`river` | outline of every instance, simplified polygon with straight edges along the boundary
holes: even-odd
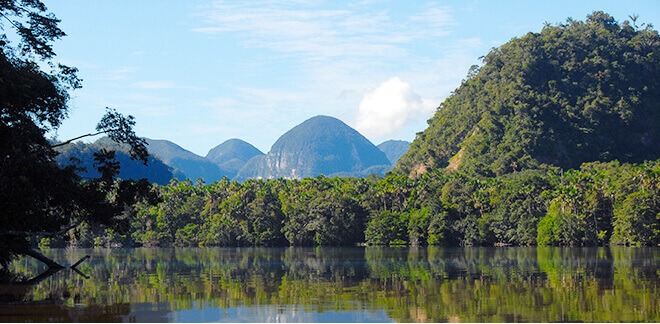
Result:
[[[64,269],[32,285],[0,285],[0,322],[327,322],[549,322],[572,321],[601,322],[660,322],[660,248],[553,248],[519,247],[483,248],[211,248],[55,249],[43,250],[44,254],[64,264],[73,264],[87,254],[91,257],[75,269]],[[26,280],[36,277],[46,269],[33,259],[20,259],[13,263],[12,269]]]

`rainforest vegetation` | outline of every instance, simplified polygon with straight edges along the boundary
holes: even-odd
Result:
[[[567,169],[577,169],[584,162],[617,160],[621,162],[639,163],[660,158],[660,79],[660,38],[657,31],[648,26],[640,30],[635,19],[620,24],[611,16],[602,12],[594,12],[584,21],[568,20],[565,24],[547,25],[538,33],[529,33],[494,49],[484,57],[482,66],[473,66],[462,84],[442,103],[424,131],[419,133],[406,155],[398,161],[398,170],[408,173],[418,173],[428,169],[449,168],[487,177],[492,177],[548,164]]]
[[[154,185],[153,192],[158,198],[142,199],[124,211],[124,217],[130,224],[126,233],[83,225],[59,240],[47,239],[41,242],[56,246],[66,244],[91,245],[203,246],[350,246],[362,243],[373,245],[430,245],[453,246],[496,245],[550,245],[573,246],[618,245],[655,245],[660,243],[660,161],[639,164],[603,163],[584,163],[580,169],[564,171],[558,168],[521,171],[494,178],[483,178],[461,172],[431,171],[415,178],[399,174],[391,174],[383,178],[374,176],[367,178],[330,178],[322,176],[300,180],[248,180],[242,183],[224,180],[207,185],[202,182],[172,180],[167,186]]]
[[[94,153],[94,166],[98,172],[96,178],[83,180],[74,166],[60,167],[56,162],[57,148],[68,145],[75,140],[93,135],[106,134],[111,140],[128,145],[130,157],[146,163],[148,159],[145,141],[133,132],[135,121],[132,116],[125,116],[110,108],[98,123],[94,132],[61,142],[54,143],[46,138],[47,131],[56,130],[68,116],[70,93],[82,86],[76,68],[56,63],[52,42],[66,35],[58,26],[59,20],[38,0],[0,1],[0,70],[0,265],[5,269],[14,256],[27,255],[37,258],[53,268],[63,267],[35,250],[31,241],[36,237],[58,237],[84,223],[122,230],[124,222],[120,217],[125,205],[133,204],[141,192],[149,192],[150,184],[146,181],[125,181],[115,180],[120,168],[113,150],[102,150]]]

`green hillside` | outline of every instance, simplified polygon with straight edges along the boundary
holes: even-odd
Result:
[[[495,176],[549,164],[565,168],[578,168],[583,162],[618,160],[622,162],[640,162],[660,157],[660,90],[658,86],[660,71],[660,39],[657,31],[648,26],[641,28],[627,21],[621,24],[604,12],[594,12],[584,21],[567,20],[565,24],[547,25],[538,33],[529,33],[494,49],[483,58],[483,65],[471,67],[466,79],[440,106],[434,116],[428,121],[429,127],[417,136],[406,155],[398,162],[397,169],[410,174],[423,173],[430,169],[447,168],[485,176]]]

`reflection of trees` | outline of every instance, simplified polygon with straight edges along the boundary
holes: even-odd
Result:
[[[95,305],[86,307],[77,307],[73,308],[63,306],[60,302],[53,301],[48,303],[22,304],[0,307],[0,317],[3,322],[26,322],[26,321],[43,323],[50,322],[81,322],[85,323],[100,322],[108,323],[113,322],[130,322],[132,317],[128,315],[132,308],[127,304],[119,304],[104,306]]]
[[[74,267],[68,270],[49,268],[36,276],[29,279],[23,275],[7,274],[2,275],[3,280],[0,284],[0,319],[4,322],[120,322],[130,321],[129,315],[131,308],[129,304],[97,305],[75,308],[67,307],[65,300],[71,298],[75,301],[80,301],[80,295],[76,294],[72,296],[68,287],[57,285],[47,285],[47,293],[42,295],[38,293],[38,287],[45,281],[59,273],[69,271],[82,277],[81,272]]]
[[[328,310],[385,309],[389,316],[399,321],[445,321],[454,320],[478,322],[523,321],[581,321],[600,322],[623,321],[659,321],[660,316],[657,293],[660,288],[657,271],[660,249],[602,248],[580,249],[545,248],[406,248],[402,249],[376,248],[357,249],[315,248],[208,248],[204,249],[54,250],[49,253],[70,253],[64,256],[50,255],[59,259],[77,259],[79,254],[89,254],[93,257],[81,265],[81,271],[91,276],[89,281],[69,271],[59,272],[26,294],[27,302],[57,299],[59,307],[70,310],[80,303],[90,310],[125,305],[165,303],[170,310],[191,309],[200,304],[217,307],[264,305],[301,305],[305,310],[319,311]],[[29,274],[35,264],[18,262],[17,269]],[[115,316],[104,321],[127,320]]]

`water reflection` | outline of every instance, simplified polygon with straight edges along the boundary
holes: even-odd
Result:
[[[29,321],[140,322],[204,322],[208,321],[295,322],[366,322],[377,321],[431,322],[454,321],[485,322],[520,321],[659,322],[660,314],[657,297],[660,292],[660,248],[417,248],[401,249],[379,248],[244,248],[146,249],[73,249],[44,251],[52,259],[74,262],[86,254],[92,257],[77,267],[89,280],[67,269],[19,293],[21,302],[5,300],[0,306],[0,321],[19,322]],[[36,261],[20,260],[13,265],[13,269],[31,278],[44,270]],[[2,286],[0,292],[19,291],[18,286]]]
[[[204,306],[197,308],[193,304],[193,309],[187,310],[180,310],[172,312],[171,320],[175,322],[243,322],[300,323],[321,322],[346,323],[350,322],[369,323],[373,323],[394,322],[389,318],[384,310],[376,311],[325,311],[321,312],[311,311],[307,311],[300,307],[288,305],[286,306],[264,305],[260,306],[242,306],[226,308],[221,308],[209,306]]]

